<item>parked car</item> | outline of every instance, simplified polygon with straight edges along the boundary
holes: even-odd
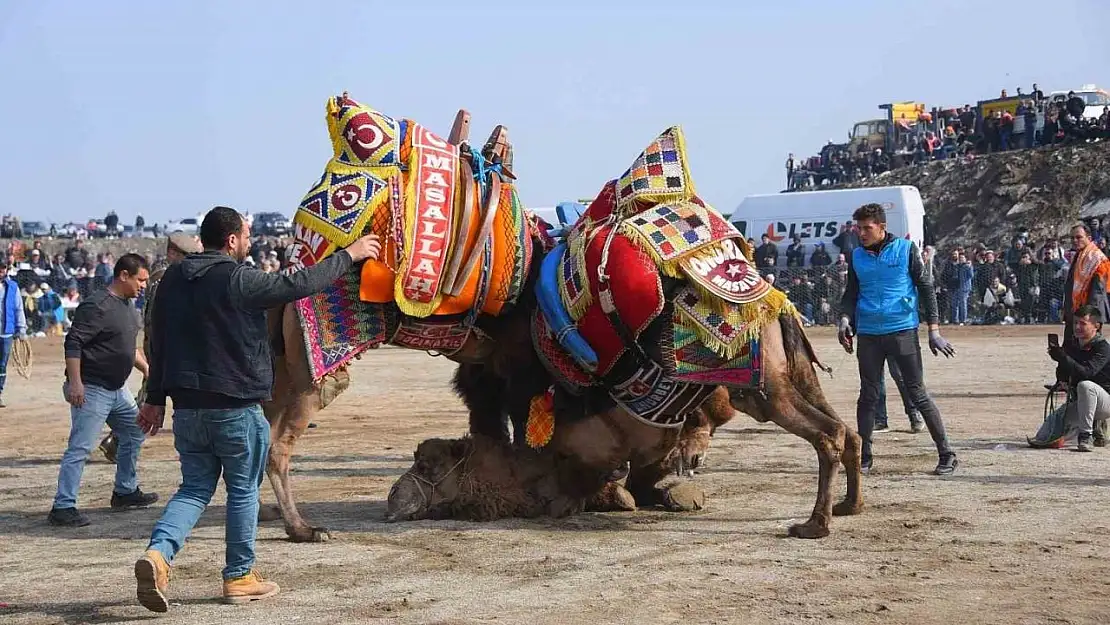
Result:
[[[274,212],[264,212],[256,214],[252,226],[252,230],[259,234],[270,236],[282,236],[290,233],[292,225],[288,219],[280,213]]]
[[[22,224],[23,233],[25,237],[37,238],[50,236],[50,225],[41,221],[27,221]]]
[[[168,233],[184,232],[190,234],[198,234],[199,228],[198,219],[194,218],[185,218],[175,222],[173,220],[168,224],[166,229]]]

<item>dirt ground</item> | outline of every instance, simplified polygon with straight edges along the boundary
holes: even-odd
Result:
[[[927,356],[927,380],[944,416],[962,465],[953,478],[930,476],[936,457],[927,434],[911,435],[892,383],[889,405],[894,432],[876,435],[876,469],[864,479],[866,509],[860,516],[836,519],[829,538],[808,542],[785,537],[787,524],[807,516],[814,498],[817,459],[807,442],[741,415],[717,434],[706,471],[695,478],[708,494],[707,510],[697,513],[588,514],[560,520],[512,520],[483,524],[456,522],[383,523],[384,500],[391,483],[408,467],[416,443],[428,437],[464,434],[464,408],[449,391],[450,362],[390,348],[371,353],[353,367],[351,389],[320,416],[297,450],[295,482],[305,516],[331,529],[333,540],[324,544],[291,545],[278,522],[263,524],[258,543],[259,567],[284,588],[280,598],[240,608],[217,603],[223,554],[223,488],[176,562],[170,589],[174,605],[167,616],[151,615],[135,603],[132,567],[162,507],[116,514],[108,509],[113,469],[97,452],[87,467],[80,502],[94,524],[77,530],[51,528],[46,520],[68,431],[68,411],[61,395],[61,348],[57,339],[37,340],[32,381],[10,372],[0,428],[0,622],[15,625],[160,620],[166,623],[530,623],[804,623],[1105,623],[1110,566],[1104,556],[1110,546],[1110,447],[1091,454],[1029,450],[1023,441],[1042,421],[1045,382],[1052,372],[1044,348],[1046,327],[949,328],[959,354],[952,362]],[[835,408],[853,425],[858,379],[853,358],[845,356],[828,330],[812,330],[820,356],[837,371],[822,382]],[[142,487],[168,498],[179,483],[171,433],[149,440],[140,463]],[[267,483],[263,501],[274,501]]]

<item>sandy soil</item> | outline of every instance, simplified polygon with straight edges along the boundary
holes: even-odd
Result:
[[[927,378],[963,464],[951,479],[930,476],[936,458],[927,434],[911,435],[896,396],[890,399],[891,422],[902,431],[877,435],[875,472],[864,480],[867,509],[859,516],[835,520],[830,537],[816,542],[785,538],[786,525],[807,516],[814,497],[817,460],[806,442],[741,416],[717,435],[706,472],[695,478],[709,495],[706,511],[677,515],[657,511],[586,515],[560,520],[383,524],[384,499],[390,485],[407,467],[416,444],[425,437],[461,435],[465,429],[464,409],[448,390],[450,362],[392,348],[372,353],[354,366],[352,388],[320,417],[297,451],[295,484],[306,516],[332,529],[332,542],[301,546],[287,542],[278,522],[260,528],[259,567],[285,589],[280,598],[240,608],[216,603],[223,550],[223,493],[221,489],[174,567],[171,614],[156,618],[135,603],[131,567],[162,508],[116,514],[108,509],[113,469],[97,454],[87,467],[80,502],[94,523],[77,531],[52,528],[45,523],[68,430],[68,411],[60,393],[61,349],[56,339],[38,341],[32,382],[10,373],[0,426],[0,622],[14,624],[121,622],[158,618],[165,623],[530,623],[888,623],[1107,623],[1103,598],[1110,580],[1110,565],[1103,556],[1110,545],[1109,448],[1090,454],[1027,450],[1023,440],[1042,420],[1043,384],[1051,370],[1044,349],[1046,328],[951,328],[947,334],[960,351],[956,361],[928,360]],[[854,360],[837,349],[831,332],[812,331],[821,356],[837,370],[822,381],[834,406],[853,423],[858,381]],[[180,478],[169,433],[150,439],[140,464],[143,487],[169,497]]]

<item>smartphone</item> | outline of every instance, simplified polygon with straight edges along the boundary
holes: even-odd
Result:
[[[1049,347],[1059,347],[1059,335],[1051,332],[1048,336],[1048,343]]]

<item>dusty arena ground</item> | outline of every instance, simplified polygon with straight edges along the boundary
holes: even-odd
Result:
[[[717,435],[707,471],[696,478],[709,497],[706,511],[680,516],[652,510],[628,514],[589,514],[561,520],[512,520],[486,524],[453,522],[381,523],[387,489],[409,464],[415,444],[427,437],[461,435],[465,429],[464,409],[448,390],[450,362],[392,348],[372,353],[355,365],[352,388],[319,418],[298,449],[296,485],[305,515],[332,530],[332,542],[300,546],[286,541],[279,522],[260,529],[259,566],[285,589],[280,598],[241,608],[217,603],[223,554],[223,489],[174,567],[171,614],[159,618],[136,605],[131,568],[162,508],[115,514],[108,509],[112,468],[97,454],[86,470],[80,503],[94,521],[88,528],[61,531],[45,523],[68,430],[68,412],[60,394],[61,350],[57,339],[36,341],[32,381],[10,374],[0,422],[0,622],[13,625],[160,620],[166,623],[529,623],[801,623],[1026,624],[1107,622],[1110,535],[1110,448],[1083,455],[1067,450],[1033,451],[1023,443],[1041,421],[1049,362],[1044,350],[1046,328],[997,327],[948,329],[960,355],[948,362],[928,357],[927,381],[944,414],[962,465],[954,478],[929,476],[936,459],[927,434],[910,435],[895,394],[890,400],[891,422],[901,431],[877,435],[876,471],[864,479],[867,510],[860,516],[835,520],[830,537],[816,542],[785,538],[786,525],[808,515],[815,489],[816,460],[808,443],[740,416]],[[844,357],[828,330],[813,330],[819,353],[837,372],[822,382],[834,405],[852,423],[858,385],[854,359]],[[168,497],[179,481],[171,434],[149,440],[140,463],[142,486]],[[263,500],[274,500],[267,484]]]

